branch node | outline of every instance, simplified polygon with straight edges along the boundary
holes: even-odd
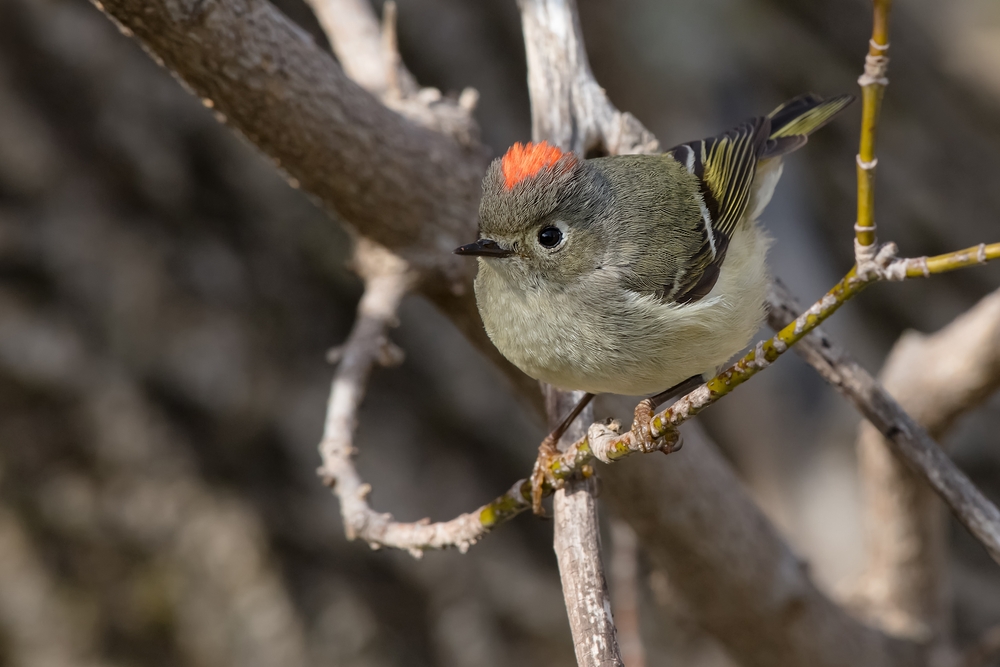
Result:
[[[599,460],[605,463],[613,462],[609,455],[613,445],[620,435],[621,424],[616,420],[607,424],[595,423],[590,426],[587,433],[587,439],[592,454]]]
[[[384,368],[391,368],[401,365],[405,359],[405,352],[384,335],[378,351],[377,362]]]
[[[887,72],[889,60],[888,56],[880,55],[874,55],[868,54],[865,59],[864,73],[859,77],[858,82],[861,87],[874,85],[887,86],[889,82],[887,76]],[[888,45],[884,47],[887,49]]]
[[[874,157],[871,161],[864,161],[859,153],[856,156],[856,161],[859,167],[864,170],[869,171],[875,169],[878,163],[878,158]]]
[[[854,238],[856,265],[856,276],[863,281],[869,281],[877,279],[894,280],[901,280],[902,278],[896,278],[900,270],[894,267],[895,264],[903,264],[903,279],[905,275],[905,260],[897,260],[898,249],[895,243],[890,242],[881,245],[874,243],[866,245]],[[874,229],[869,227],[864,229]]]

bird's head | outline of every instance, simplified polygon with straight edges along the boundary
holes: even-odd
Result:
[[[455,250],[456,254],[477,256],[501,272],[527,279],[527,287],[541,280],[566,284],[599,263],[603,248],[600,226],[611,205],[610,189],[602,176],[577,156],[543,142],[513,145],[503,157],[492,161],[483,182],[483,196],[480,206],[480,239]]]

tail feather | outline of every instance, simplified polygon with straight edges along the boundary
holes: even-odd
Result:
[[[760,159],[766,159],[780,156],[798,149],[806,143],[808,135],[820,128],[855,100],[855,96],[846,94],[833,97],[825,100],[812,93],[807,93],[784,103],[769,114],[771,125],[771,134]]]

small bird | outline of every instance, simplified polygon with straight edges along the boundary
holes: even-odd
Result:
[[[503,355],[529,376],[565,390],[632,395],[658,395],[641,403],[636,415],[641,437],[648,439],[648,417],[673,387],[686,386],[715,370],[748,344],[762,322],[768,277],[765,257],[771,239],[755,222],[771,198],[782,169],[781,157],[803,146],[810,135],[853,101],[853,96],[843,95],[824,100],[808,93],[716,136],[683,144],[659,155],[629,155],[584,159],[544,143],[516,144],[488,167],[480,207],[480,240],[456,249],[456,254],[478,256],[479,270],[474,284],[478,308],[489,337]],[[542,446],[551,452],[555,443],[551,437]]]

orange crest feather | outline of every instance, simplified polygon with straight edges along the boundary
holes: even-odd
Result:
[[[539,143],[515,143],[502,158],[501,165],[505,183],[505,187],[508,191],[525,179],[535,175],[541,170],[552,166],[564,156],[569,154],[543,141]]]

